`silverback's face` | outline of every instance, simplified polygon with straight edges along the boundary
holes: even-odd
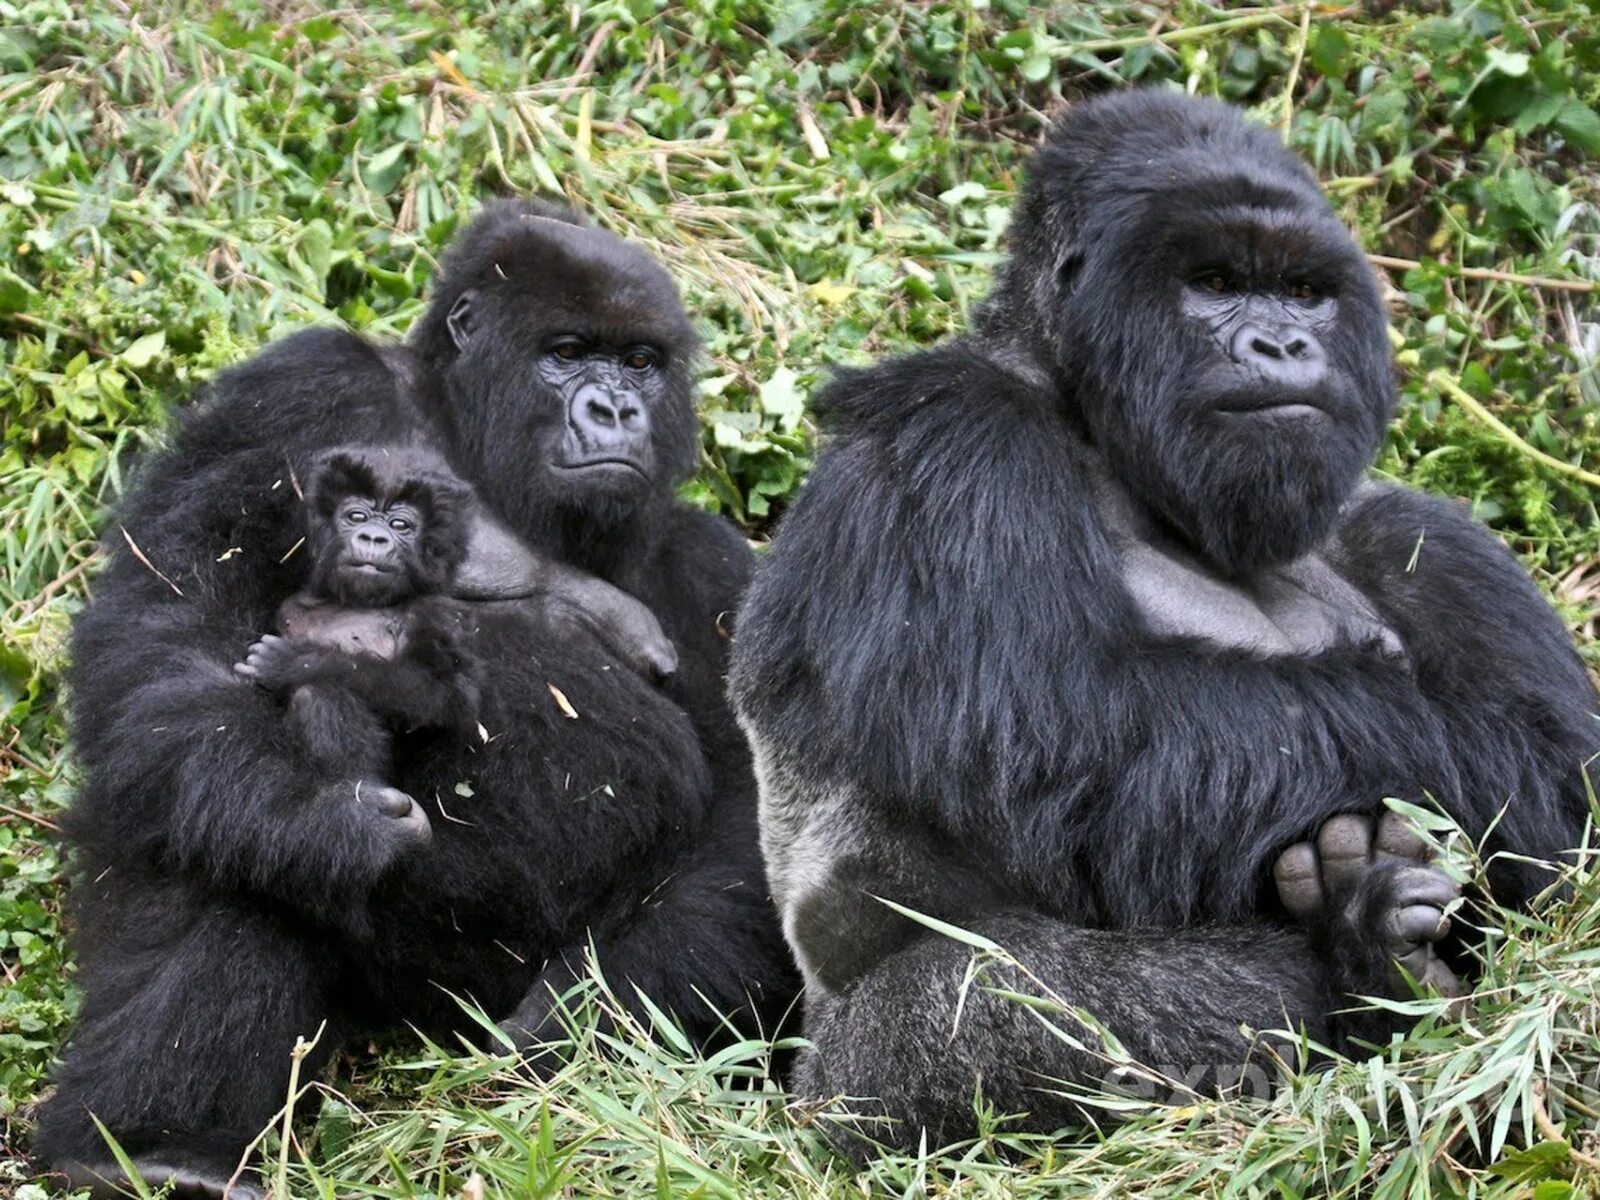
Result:
[[[1087,420],[1114,471],[1138,500],[1225,573],[1241,573],[1294,559],[1324,537],[1379,446],[1394,394],[1385,316],[1370,268],[1295,160],[1231,161],[1181,150],[1170,154],[1162,174],[1170,185],[1100,199],[1100,211],[1115,215],[1099,226],[1091,208],[1089,246],[1065,302],[1061,325]]]

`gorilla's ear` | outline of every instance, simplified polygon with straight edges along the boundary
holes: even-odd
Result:
[[[424,514],[420,552],[429,587],[441,587],[466,557],[471,531],[471,521],[476,502],[475,494],[469,486],[453,476],[435,472],[423,472],[410,477],[397,492],[395,499],[416,504]]]
[[[446,317],[446,326],[450,337],[458,353],[465,348],[476,330],[477,321],[474,307],[476,292],[472,289],[467,289],[455,300]]]
[[[1076,290],[1078,277],[1083,265],[1085,256],[1082,247],[1076,244],[1069,244],[1064,241],[1058,248],[1056,259],[1055,280],[1061,296],[1067,296]]]

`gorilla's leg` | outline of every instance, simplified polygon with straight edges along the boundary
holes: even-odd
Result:
[[[1020,1127],[1044,1132],[1093,1119],[1094,1112],[1065,1095],[1063,1084],[1151,1095],[1233,1086],[1265,1095],[1273,1075],[1269,1054],[1239,1031],[1306,1028],[1315,1039],[1324,1037],[1323,1015],[1332,1007],[1325,977],[1304,933],[1265,923],[1171,933],[1085,930],[1032,914],[1003,914],[967,926],[1005,947],[1039,982],[1010,966],[989,965],[962,994],[974,951],[965,945],[929,932],[884,959],[840,994],[808,995],[806,1031],[815,1048],[804,1052],[797,1068],[797,1091],[810,1098],[872,1098],[850,1107],[868,1119],[859,1129],[868,1138],[902,1148],[914,1147],[924,1126],[932,1143],[971,1135],[975,1086],[1000,1114],[1026,1114]],[[1074,1007],[1092,1013],[1135,1058],[1162,1078],[1119,1067],[1096,1032],[1073,1016]],[[987,988],[1039,995],[1042,984],[1067,1010],[1045,1015]]]
[[[873,1097],[857,1111],[888,1120],[861,1128],[865,1135],[892,1145],[913,1146],[922,1127],[945,1140],[971,1133],[974,1086],[1000,1114],[1026,1114],[1021,1127],[1046,1131],[1094,1118],[1062,1085],[1119,1090],[1149,1096],[1231,1087],[1264,1095],[1271,1083],[1270,1037],[1251,1042],[1239,1030],[1305,1030],[1315,1042],[1334,1046],[1354,1037],[1380,1040],[1397,1021],[1380,1010],[1350,1009],[1353,996],[1405,992],[1397,962],[1414,978],[1454,996],[1462,989],[1433,948],[1450,928],[1442,910],[1460,893],[1396,814],[1376,821],[1352,815],[1333,818],[1319,832],[1316,843],[1293,846],[1280,857],[1275,873],[1285,905],[1310,926],[1303,932],[1268,923],[1169,931],[1087,931],[1034,914],[1000,914],[967,925],[1007,949],[1026,971],[995,963],[968,981],[974,952],[964,944],[928,933],[886,957],[840,992],[815,989],[808,996],[806,1034],[816,1048],[801,1056],[796,1088],[807,1097]],[[1098,1032],[1072,1015],[1074,1008],[1090,1013],[1149,1072],[1127,1068],[1105,1053]],[[1038,996],[1044,989],[1067,1010],[1047,1015],[987,988]]]
[[[219,1197],[248,1145],[284,1103],[295,1038],[312,1038],[326,1015],[331,953],[313,946],[272,918],[212,899],[203,904],[174,886],[132,897],[127,887],[113,904],[86,911],[82,933],[84,1006],[51,1097],[42,1105],[33,1150],[78,1187],[90,1187],[96,1195],[117,1195],[122,1174],[90,1115],[102,1122],[151,1184],[171,1182],[176,1196]],[[302,1069],[309,1078],[337,1043],[330,1028]],[[248,1183],[230,1193],[237,1199],[261,1194]]]

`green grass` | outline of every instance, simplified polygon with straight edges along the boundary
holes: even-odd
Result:
[[[0,1191],[29,1184],[15,1149],[75,1000],[58,914],[63,873],[50,822],[72,790],[57,693],[64,632],[92,577],[95,536],[132,453],[160,439],[164,415],[217,369],[306,323],[340,322],[382,337],[404,333],[450,233],[481,197],[506,192],[561,195],[658,253],[677,276],[706,338],[703,468],[688,494],[764,537],[807,467],[813,443],[805,402],[827,368],[932,340],[963,326],[996,258],[1020,163],[1060,100],[1130,83],[1178,85],[1248,104],[1308,157],[1391,285],[1403,404],[1379,470],[1466,501],[1519,551],[1599,663],[1600,493],[1600,317],[1594,283],[1600,276],[1600,5],[1516,0],[1361,6],[1173,3],[767,3],[373,3],[329,11],[306,0],[219,7],[0,0],[0,945]],[[541,1088],[521,1083],[502,1060],[396,1040],[300,1096],[295,1140],[267,1148],[296,1195],[619,1195],[1103,1194],[1570,1195],[1600,1187],[1599,882],[1583,875],[1568,899],[1538,916],[1493,912],[1483,998],[1464,1027],[1428,1021],[1378,1059],[1298,1081],[1271,1104],[1202,1102],[1144,1113],[1105,1138],[1082,1133],[1053,1141],[1009,1135],[851,1173],[764,1077],[765,1046],[743,1045],[701,1062],[636,1029]]]

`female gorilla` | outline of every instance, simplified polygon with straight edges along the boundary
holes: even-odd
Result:
[[[1239,1030],[1304,1026],[1323,1044],[1382,1026],[1334,1018],[1350,997],[1398,987],[1394,964],[1449,991],[1456,981],[1434,950],[1454,888],[1382,807],[1384,797],[1434,798],[1491,850],[1548,859],[1578,844],[1587,814],[1583,769],[1600,748],[1596,693],[1557,618],[1507,550],[1450,502],[1362,482],[1394,400],[1385,317],[1371,271],[1302,165],[1272,136],[1221,104],[1136,92],[1081,106],[1049,136],[1017,206],[1010,257],[971,337],[838,378],[822,399],[833,434],[742,611],[732,686],[756,756],[769,877],[807,986],[803,1093],[880,1098],[895,1144],[971,1132],[975,1083],[996,1109],[1048,1130],[1083,1116],[1061,1085],[1105,1081],[1108,1061],[1052,1035],[1029,1009],[962,983],[971,950],[893,912],[881,897],[976,931],[1009,948],[1068,1004],[1094,1013],[1136,1058],[1184,1084],[1237,1080],[1252,1048]],[[1503,857],[1489,873],[1501,900],[1524,900],[1550,876]]]
[[[185,1194],[216,1195],[246,1146],[283,1101],[292,1045],[327,1021],[319,1058],[352,1032],[409,1021],[433,1028],[461,1023],[455,996],[471,998],[525,1039],[547,1030],[553,995],[571,984],[590,938],[621,996],[637,987],[697,1028],[721,1011],[785,1005],[791,984],[758,859],[748,756],[721,694],[726,642],[720,626],[748,577],[749,551],[732,526],[675,502],[673,489],[693,467],[698,440],[689,387],[694,338],[671,281],[647,254],[552,211],[509,201],[491,206],[462,234],[412,340],[416,357],[328,329],[297,334],[222,376],[167,452],[148,465],[118,517],[134,550],[118,545],[74,631],[73,732],[86,783],[68,816],[80,881],[74,891],[84,1008],[39,1126],[36,1149],[80,1185],[107,1188],[118,1174],[90,1117],[101,1120],[152,1183],[173,1180]],[[431,442],[499,519],[481,519],[455,583],[458,594],[486,599],[469,639],[483,665],[481,735],[422,730],[395,740],[392,783],[421,802],[433,835],[362,797],[382,780],[329,779],[274,699],[230,670],[302,583],[297,488],[321,453],[341,443],[393,444]],[[590,572],[641,599],[677,646],[677,673],[659,688],[535,598],[493,602],[538,587],[538,562]]]

